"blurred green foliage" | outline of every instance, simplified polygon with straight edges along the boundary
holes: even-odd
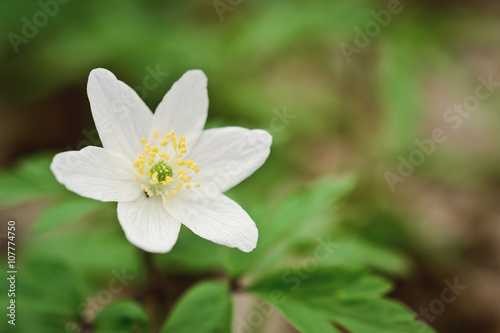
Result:
[[[355,332],[396,331],[403,329],[416,332],[411,313],[396,303],[382,298],[391,286],[365,269],[370,268],[389,274],[404,274],[408,266],[407,260],[397,251],[375,243],[342,227],[336,204],[356,187],[356,181],[352,175],[321,179],[270,207],[264,206],[263,200],[248,209],[256,221],[261,235],[257,249],[247,253],[217,245],[196,236],[184,227],[176,245],[170,253],[162,255],[152,255],[154,264],[160,271],[164,283],[168,285],[169,277],[192,276],[196,280],[219,279],[215,282],[202,282],[186,293],[177,304],[165,323],[163,332],[230,332],[232,302],[229,296],[232,290],[253,292],[274,302],[268,294],[280,289],[288,301],[276,304],[296,327],[304,332],[314,332],[316,327],[324,327],[325,332],[338,332],[329,322],[333,321]],[[93,327],[96,332],[142,332],[147,330],[148,320],[140,305],[127,301],[115,301],[115,297],[123,298],[123,294],[148,304],[141,291],[149,285],[146,267],[139,250],[127,242],[116,218],[114,204],[96,202],[83,198],[76,200],[73,193],[61,191],[51,173],[41,173],[42,183],[53,184],[42,195],[55,197],[34,225],[29,243],[19,254],[22,275],[17,298],[22,313],[41,320],[24,321],[21,325],[31,332],[46,332]],[[17,169],[23,169],[25,165],[49,165],[41,161],[50,161],[51,155],[24,160]],[[39,192],[36,187],[19,194],[17,204],[21,200],[33,200]],[[2,189],[6,189],[17,176],[13,171],[2,174]],[[127,277],[116,293],[114,284],[119,275]],[[7,198],[1,204],[13,204]],[[360,310],[366,317],[359,317]],[[196,321],[191,320],[196,312]]]

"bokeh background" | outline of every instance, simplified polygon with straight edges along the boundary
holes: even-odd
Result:
[[[483,79],[500,82],[500,4],[495,1],[401,1],[385,26],[380,24],[366,39],[359,37],[393,2],[369,0],[329,1],[250,0],[232,1],[95,0],[58,2],[50,8],[36,1],[20,0],[0,2],[0,115],[1,217],[2,225],[12,217],[18,222],[18,262],[29,267],[50,259],[33,278],[43,281],[43,273],[56,285],[44,282],[45,290],[62,290],[69,278],[53,278],[57,269],[72,267],[77,277],[97,284],[111,277],[110,261],[133,272],[140,272],[131,259],[138,256],[134,248],[123,244],[123,235],[114,220],[114,206],[102,207],[93,202],[78,203],[76,196],[60,204],[64,190],[54,185],[47,168],[51,156],[57,152],[99,144],[86,95],[86,82],[89,72],[95,67],[106,67],[137,91],[153,111],[169,87],[188,69],[199,68],[207,74],[210,103],[208,127],[233,125],[268,129],[274,137],[271,156],[262,169],[229,193],[251,212],[265,206],[273,212],[286,197],[299,189],[316,187],[327,177],[356,179],[337,205],[333,225],[349,237],[341,247],[368,266],[395,282],[395,290],[390,294],[417,312],[439,298],[448,281],[468,286],[458,298],[426,321],[439,332],[500,333],[500,112],[500,86],[491,85],[491,91],[471,112],[453,113],[449,110],[474,96]],[[388,171],[398,176],[398,167],[421,147],[414,140],[429,140],[436,129],[443,129],[446,139],[433,144],[432,151],[391,187],[387,180]],[[200,274],[197,270],[210,262],[194,262],[176,278],[180,294]],[[272,318],[276,323],[261,332],[294,332],[281,318]],[[40,308],[51,293],[34,290],[40,297]],[[314,229],[314,220],[296,227],[305,230]],[[106,229],[99,231],[107,213]],[[54,231],[52,224],[65,225]]]

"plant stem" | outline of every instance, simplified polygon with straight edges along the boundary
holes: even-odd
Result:
[[[159,332],[163,321],[167,311],[166,306],[166,292],[165,288],[166,284],[162,282],[162,275],[156,266],[154,260],[154,255],[148,252],[141,250],[142,254],[145,271],[145,293],[150,315],[151,332]]]

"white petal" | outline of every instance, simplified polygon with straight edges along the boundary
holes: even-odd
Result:
[[[72,151],[60,153],[54,157],[50,167],[55,176],[58,181],[66,186],[66,188],[82,196],[102,201],[129,201],[134,200],[139,196],[142,191],[139,184],[134,177],[134,170],[131,162],[119,154],[97,147],[90,146],[78,151]]]
[[[249,252],[256,247],[258,236],[258,231],[254,222],[241,206],[223,194],[219,194],[210,198],[200,195],[198,191],[188,191],[182,190],[175,198],[172,203],[165,206],[169,213],[199,236],[216,243],[230,247],[235,247],[245,252]]]
[[[161,135],[166,134],[173,130],[175,131],[177,136],[186,136],[186,144],[188,148],[194,144],[201,133],[206,121],[208,109],[207,78],[201,70],[190,70],[183,75],[171,88],[158,106],[154,114],[153,126],[150,135],[156,131]]]
[[[272,141],[272,136],[267,132],[263,130],[251,130],[239,127],[224,127],[205,130],[195,146],[188,154],[187,158],[193,160],[198,166],[200,170],[193,182],[200,183],[205,187],[209,187],[215,191],[215,189],[222,193],[241,182],[262,166],[269,155]]]
[[[89,76],[87,89],[93,117],[104,148],[120,153],[132,160],[135,160],[137,154],[143,151],[143,147],[141,143],[141,139],[148,136],[153,117],[152,113],[134,90],[121,81],[117,80],[113,73],[101,68],[93,70]]]
[[[170,251],[175,244],[177,240],[181,224],[166,212],[162,206],[166,206],[160,198],[156,196],[148,198],[142,194],[137,200],[130,202],[120,202],[117,209],[119,221],[123,229],[128,240],[136,246],[148,252],[163,253]]]

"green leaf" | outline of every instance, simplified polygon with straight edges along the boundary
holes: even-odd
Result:
[[[305,333],[342,333],[330,323],[328,317],[296,301],[290,299],[278,306],[283,313],[300,332]]]
[[[94,323],[95,325],[94,333],[144,333],[148,332],[148,318],[142,307],[132,301],[127,300],[115,302],[103,309],[97,316]]]
[[[332,302],[328,305],[330,309],[336,309],[331,314],[331,318],[342,326],[355,333],[429,333],[434,331],[430,327],[426,327],[423,323],[418,322],[414,320],[415,316],[407,309],[395,301],[383,299],[373,299],[368,301],[362,300],[337,302]]]
[[[50,232],[44,233],[32,239],[27,245],[26,250],[35,261],[49,258],[60,261],[76,270],[80,275],[97,282],[102,281],[103,277],[111,274],[115,270],[120,271],[125,270],[127,275],[138,276],[140,267],[140,261],[139,252],[136,247],[129,242],[124,235],[116,216],[116,203],[99,203],[102,208],[75,221],[68,228],[62,227],[54,229]]]
[[[372,242],[359,236],[352,232],[344,230],[342,227],[335,227],[330,229],[324,238],[333,244],[334,247],[328,252],[324,251],[325,256],[321,258],[321,264],[327,266],[346,266],[369,267],[381,272],[397,276],[401,276],[408,272],[410,265],[407,257],[398,250]],[[310,251],[302,251],[301,255],[302,259],[306,255],[312,256],[318,246],[318,242],[313,240],[309,240],[307,245]]]
[[[36,232],[44,232],[56,228],[81,217],[94,211],[102,206],[101,202],[81,197],[75,197],[75,198],[55,204],[46,209],[39,217],[35,223],[34,230]]]
[[[40,197],[45,197],[48,195],[56,193],[64,193],[64,187],[58,183],[50,170],[50,165],[53,155],[39,154],[24,159],[11,169],[0,174],[0,205],[10,205]]]
[[[236,276],[245,270],[254,272],[272,269],[284,262],[284,258],[290,253],[290,248],[303,239],[314,239],[324,231],[325,226],[331,224],[332,217],[330,212],[333,205],[355,187],[355,178],[349,175],[327,179],[319,179],[309,189],[298,191],[283,201],[268,218],[258,223],[259,237],[257,248],[249,254],[227,248],[226,266],[232,276]]]
[[[291,229],[296,231],[295,224],[299,221],[304,220],[314,214],[324,211],[353,189],[355,185],[355,178],[349,175],[331,179],[320,179],[313,184],[309,190],[299,191],[285,200],[278,208],[270,221],[264,225],[265,231],[259,241],[259,247],[262,249],[271,246],[289,232]]]
[[[324,332],[328,332],[325,327],[334,323],[354,333],[368,333],[433,332],[430,328],[425,327],[414,320],[414,316],[408,309],[394,301],[382,298],[390,289],[390,284],[385,280],[360,269],[348,267],[321,267],[312,272],[304,270],[295,271],[290,269],[278,271],[264,278],[252,285],[249,289],[274,303],[295,326],[305,332],[314,332],[314,323],[306,317],[312,315]],[[281,297],[275,297],[278,292]]]
[[[35,258],[29,257],[26,262],[18,262],[19,270],[22,270],[23,274],[18,274],[16,281],[17,288],[16,293],[17,303],[23,305],[18,307],[21,312],[28,317],[33,313],[46,317],[47,321],[77,321],[79,318],[81,307],[85,299],[85,295],[90,291],[87,285],[75,271],[60,261],[43,258]],[[28,255],[25,251],[23,255]]]
[[[319,297],[346,299],[362,299],[378,297],[389,291],[391,286],[386,280],[366,273],[366,271],[359,268],[334,266],[332,267],[320,267],[311,273],[305,269],[285,269],[277,271],[261,279],[251,286],[250,290],[254,291],[273,290],[278,289],[290,294],[289,296],[300,300]]]
[[[164,333],[190,333],[194,332],[201,333],[224,333],[232,331],[231,330],[232,303],[227,286],[223,283],[209,281],[211,282],[203,282],[197,285],[188,291],[178,303],[172,312],[161,332]]]

